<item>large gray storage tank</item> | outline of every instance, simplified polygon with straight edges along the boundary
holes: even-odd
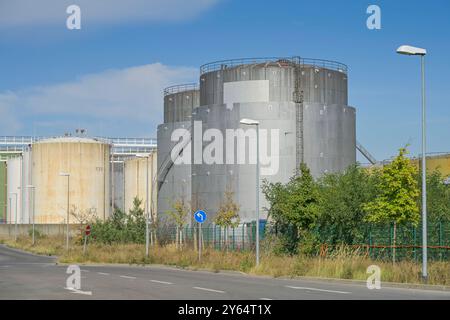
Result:
[[[260,129],[270,135],[278,130],[279,158],[278,171],[274,174],[264,175],[262,172],[261,178],[273,182],[287,182],[301,162],[306,162],[315,178],[327,172],[334,172],[343,170],[356,161],[355,110],[347,105],[347,67],[340,63],[321,60],[295,58],[271,58],[231,60],[212,63],[201,67],[200,86],[200,107],[193,113],[193,121],[200,121],[203,132],[209,128],[219,129],[225,138],[227,129],[250,129],[239,124],[240,119],[248,118],[260,121]],[[241,222],[255,221],[255,203],[256,175],[255,164],[238,164],[213,164],[197,163],[192,166],[192,201],[208,212],[212,222],[226,190],[235,192],[235,200],[240,206]],[[201,144],[203,151],[207,143],[202,142],[203,134],[193,132],[194,145]],[[264,196],[260,194],[260,203],[261,209],[268,206]],[[246,145],[247,153],[251,152]],[[270,139],[265,144],[270,145]]]
[[[169,87],[164,90],[164,123],[158,126],[157,131],[158,146],[157,153],[157,175],[158,205],[157,210],[160,220],[164,223],[167,218],[167,211],[173,211],[173,204],[178,201],[183,201],[186,207],[190,208],[191,202],[191,168],[190,164],[173,164],[171,154],[172,149],[178,142],[171,140],[172,133],[178,129],[184,129],[190,133],[193,110],[198,107],[200,98],[198,85],[194,84],[185,84]],[[184,152],[190,152],[190,143],[185,146]]]

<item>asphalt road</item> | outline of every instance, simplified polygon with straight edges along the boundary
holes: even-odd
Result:
[[[354,299],[450,299],[450,291],[444,291],[383,287],[379,290],[369,290],[364,284],[354,283],[340,283],[316,280],[278,279],[233,273],[218,273],[181,270],[168,267],[153,266],[147,267],[107,265],[97,266],[81,266],[81,287],[79,291],[66,289],[66,280],[70,275],[66,273],[68,266],[56,265],[54,258],[29,254],[0,245],[0,299],[148,299],[231,300],[312,299],[337,299],[341,300]]]

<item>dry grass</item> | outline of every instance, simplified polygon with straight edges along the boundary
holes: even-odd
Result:
[[[20,237],[17,242],[6,238],[0,241],[10,246],[40,254],[51,255],[57,255],[60,263],[109,263],[132,264],[162,264],[197,269],[206,269],[215,271],[224,270],[233,270],[260,275],[268,275],[276,277],[285,276],[301,276],[367,280],[366,268],[370,265],[375,264],[381,268],[381,280],[388,282],[411,283],[420,283],[421,264],[408,261],[399,262],[394,265],[390,262],[374,261],[366,258],[357,251],[344,247],[332,256],[326,258],[297,256],[278,256],[271,254],[262,254],[260,266],[256,268],[254,261],[254,252],[225,252],[208,249],[204,250],[201,262],[198,261],[198,253],[192,249],[177,250],[174,245],[162,247],[150,247],[150,258],[145,258],[145,246],[137,244],[105,245],[92,244],[88,246],[87,254],[83,255],[82,245],[71,244],[71,249],[66,253],[64,238],[60,237],[45,237],[38,239],[36,245],[32,246],[29,237]],[[450,285],[450,262],[429,262],[429,284],[442,285]]]

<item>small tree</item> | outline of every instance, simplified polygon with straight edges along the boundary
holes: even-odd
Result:
[[[97,209],[93,207],[85,210],[80,210],[76,205],[72,205],[69,211],[70,216],[72,216],[79,226],[79,230],[78,230],[82,239],[85,228],[85,225],[95,220],[97,216]]]
[[[228,231],[229,227],[234,228],[238,226],[240,222],[239,211],[240,207],[234,200],[234,194],[231,190],[227,190],[224,194],[224,199],[221,203],[217,212],[217,214],[214,220],[215,224],[221,227],[225,227],[225,248],[228,249]]]
[[[269,183],[265,182],[263,186],[263,191],[270,205],[269,214],[282,235],[282,239],[285,249],[290,253],[295,253],[298,249],[298,243],[299,241],[306,245],[308,241],[314,241],[311,230],[316,226],[320,211],[320,194],[318,186],[305,163],[301,163],[299,175],[294,176],[288,183],[284,185],[280,183]]]
[[[393,250],[393,261],[395,264],[396,252],[396,239],[397,225],[407,223],[418,224],[420,217],[417,203],[419,194],[418,184],[415,178],[417,174],[417,169],[405,155],[408,153],[407,148],[401,148],[397,157],[389,164],[382,168],[378,188],[379,194],[374,200],[369,202],[363,206],[364,210],[368,213],[366,220],[374,223],[394,223]]]
[[[177,248],[181,248],[182,244],[183,235],[182,230],[183,228],[186,224],[187,217],[189,213],[189,209],[184,200],[184,198],[181,198],[172,203],[172,207],[173,209],[172,211],[168,211],[167,213],[172,220],[176,226],[176,244]]]

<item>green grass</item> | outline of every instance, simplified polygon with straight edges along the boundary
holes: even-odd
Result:
[[[364,280],[369,276],[366,272],[368,266],[375,264],[381,268],[381,280],[387,282],[410,283],[421,283],[420,275],[421,265],[411,261],[402,261],[395,264],[391,262],[374,261],[365,257],[353,249],[344,247],[332,255],[326,258],[301,256],[283,256],[266,253],[262,253],[260,266],[256,267],[254,253],[250,252],[226,252],[209,249],[204,249],[200,263],[198,259],[198,252],[192,249],[186,248],[179,250],[172,244],[164,247],[156,246],[150,247],[150,256],[145,258],[145,245],[135,244],[124,244],[108,245],[92,244],[88,246],[87,254],[83,255],[83,246],[71,242],[70,250],[66,252],[64,237],[40,237],[33,247],[29,237],[19,237],[18,242],[7,238],[0,241],[10,246],[38,254],[57,255],[59,263],[76,263],[80,264],[99,263],[111,263],[143,265],[148,264],[161,264],[196,269],[205,269],[213,271],[226,270],[233,270],[258,275],[267,275],[277,277],[286,276],[291,277],[298,276]],[[450,262],[429,262],[429,284],[438,285],[450,285]]]

